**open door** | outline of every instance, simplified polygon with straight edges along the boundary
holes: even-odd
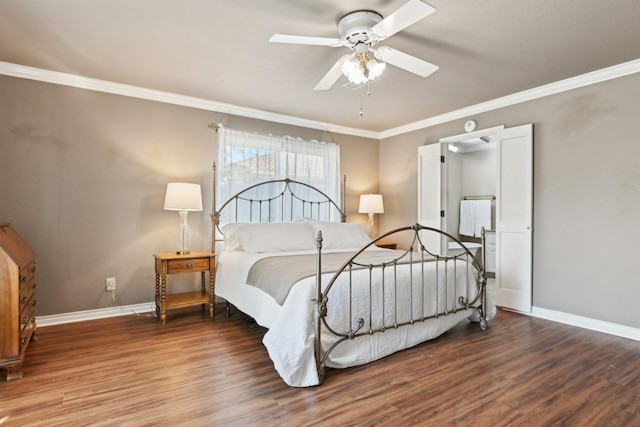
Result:
[[[431,144],[418,147],[419,166],[418,175],[418,223],[421,225],[444,230],[444,218],[442,214],[443,204],[442,198],[443,180],[443,160],[441,150],[441,144]],[[440,255],[446,254],[446,250],[442,246],[447,242],[443,242],[438,234],[434,233],[422,233],[420,237],[426,249],[433,253]]]
[[[510,128],[506,128],[498,132],[497,145],[497,166],[498,170],[496,218],[496,305],[523,312],[530,312],[532,304],[532,240],[533,224],[532,220],[533,176],[532,124]]]

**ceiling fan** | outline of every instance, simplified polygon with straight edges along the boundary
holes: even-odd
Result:
[[[426,61],[385,46],[374,49],[373,46],[435,12],[435,8],[419,0],[410,0],[390,15],[383,19],[379,13],[367,10],[360,10],[349,13],[339,20],[338,25],[339,38],[332,38],[279,34],[274,34],[269,40],[270,42],[335,47],[349,47],[354,53],[342,55],[315,87],[314,90],[329,90],[342,75],[346,75],[350,82],[356,85],[360,85],[374,80],[381,75],[387,63],[425,78],[440,68]]]

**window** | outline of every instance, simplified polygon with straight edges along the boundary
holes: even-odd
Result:
[[[340,200],[339,157],[339,145],[315,141],[311,142],[291,138],[257,134],[221,127],[219,129],[219,155],[217,173],[218,188],[216,190],[218,205],[249,186],[262,182],[287,178],[305,183],[319,189],[336,202]],[[261,187],[261,194],[257,193],[252,197],[258,198],[274,195],[278,190],[275,186],[271,188]],[[294,189],[296,194],[307,200],[312,200],[309,189],[299,187]],[[293,218],[306,216],[297,206],[300,211],[293,214]],[[322,219],[336,220],[328,214]],[[225,216],[232,212],[223,212]],[[226,222],[224,216],[221,221]],[[241,215],[238,220],[242,220]]]

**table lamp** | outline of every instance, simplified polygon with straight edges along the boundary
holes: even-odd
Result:
[[[164,210],[174,210],[179,212],[180,220],[180,225],[177,242],[178,246],[177,254],[190,254],[189,248],[191,240],[191,231],[187,221],[187,216],[189,211],[202,211],[202,205],[201,188],[199,184],[185,183],[169,183],[167,186],[164,205]]]
[[[381,194],[369,194],[360,196],[359,213],[367,213],[369,217],[368,230],[369,237],[371,238],[371,233],[373,228],[374,220],[374,214],[379,213],[384,213],[383,199]]]

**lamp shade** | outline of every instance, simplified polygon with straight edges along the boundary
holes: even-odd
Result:
[[[383,199],[381,194],[369,194],[360,196],[359,213],[371,213],[375,214],[384,213]]]
[[[165,197],[164,208],[166,210],[173,210],[198,211],[202,211],[202,205],[201,188],[199,184],[185,183],[168,183]]]

